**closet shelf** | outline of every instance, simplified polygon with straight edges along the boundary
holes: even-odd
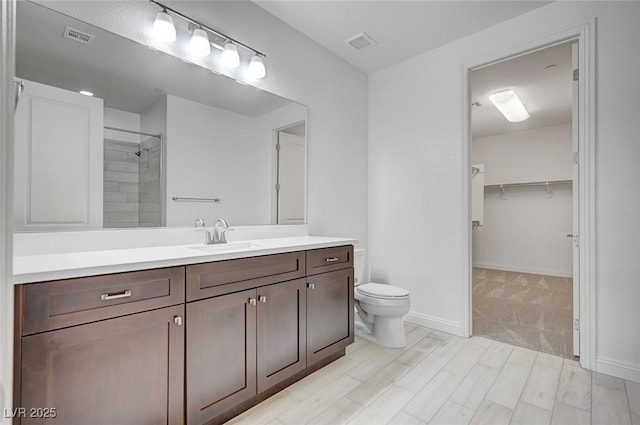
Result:
[[[550,180],[548,181],[524,182],[516,183],[496,184],[488,185],[484,185],[485,189],[497,189],[501,190],[501,195],[502,199],[506,199],[507,196],[506,189],[511,188],[534,187],[544,187],[546,190],[548,199],[552,197],[551,185],[572,184],[572,180]]]

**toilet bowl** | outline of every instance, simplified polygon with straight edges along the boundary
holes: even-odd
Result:
[[[357,315],[355,326],[356,335],[382,346],[394,348],[401,348],[406,346],[406,341],[402,319],[409,310],[410,306],[410,296],[408,290],[392,285],[372,282],[368,283],[362,283],[364,274],[364,259],[365,251],[357,248],[354,252],[355,284],[354,299]]]

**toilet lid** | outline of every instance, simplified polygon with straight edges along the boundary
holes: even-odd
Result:
[[[409,292],[406,290],[393,285],[376,283],[367,283],[356,287],[357,291],[364,295],[380,298],[405,298],[409,296]]]

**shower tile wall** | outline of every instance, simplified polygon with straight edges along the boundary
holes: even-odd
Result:
[[[141,154],[139,160],[139,226],[144,227],[158,227],[162,225],[162,208],[160,163],[161,155],[160,144],[158,138],[151,138],[140,144]]]
[[[108,228],[139,227],[139,157],[134,154],[138,151],[138,146],[133,144],[104,139],[104,204],[103,227]]]

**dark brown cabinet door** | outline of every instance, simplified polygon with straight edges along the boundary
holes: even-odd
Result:
[[[340,270],[307,277],[307,365],[310,365],[344,348],[354,341],[354,317],[353,292],[354,288],[352,268]]]
[[[21,376],[22,380],[20,406],[27,408],[21,424],[109,425],[119,424],[181,424],[183,419],[184,374],[184,328],[181,324],[184,316],[184,306],[175,306],[33,335],[22,338]],[[35,417],[48,412],[39,408],[55,408],[55,418],[43,419]]]
[[[306,291],[305,278],[257,288],[258,304],[257,324],[258,328],[257,339],[258,392],[261,392],[302,370],[306,368]]]
[[[187,304],[186,366],[187,374],[186,388],[187,412],[187,421],[188,425],[205,423],[256,394],[256,290],[254,289],[199,301]]]

